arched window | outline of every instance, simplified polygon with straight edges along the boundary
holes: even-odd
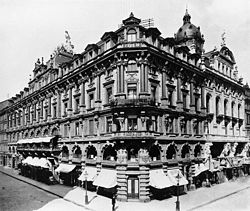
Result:
[[[238,117],[240,120],[241,116],[241,106],[242,105],[238,104]]]
[[[234,117],[234,110],[235,104],[236,103],[232,102],[231,109],[231,116]]]
[[[159,146],[155,145],[153,145],[150,149],[149,151],[149,155],[152,161],[160,160],[160,151]]]
[[[49,132],[48,134],[48,129],[45,129],[43,135],[44,136],[48,136]]]
[[[219,110],[220,108],[219,109],[220,105],[219,107],[220,99],[219,97],[216,97],[216,116],[220,115],[219,114]]]
[[[30,138],[34,137],[34,133],[33,130],[30,134]]]
[[[110,145],[109,145],[105,147],[103,154],[103,160],[110,160],[112,161],[117,159],[117,153],[114,146]]]
[[[166,155],[167,159],[176,159],[176,155],[177,153],[176,154],[177,150],[177,147],[173,144],[171,144],[167,149]]]
[[[87,151],[87,159],[96,159],[97,155],[97,151],[95,147],[93,146],[88,146]]]
[[[134,29],[130,29],[127,33],[127,38],[128,42],[132,42],[136,41],[136,30]]]
[[[81,148],[77,145],[75,145],[72,150],[73,154],[73,158],[81,158],[82,154]]]
[[[62,157],[68,157],[69,155],[69,151],[67,146],[63,146],[62,149]]]
[[[41,131],[39,129],[36,134],[36,138],[37,137],[41,136]]]
[[[198,144],[195,146],[194,153],[194,157],[200,157],[201,155],[201,151],[202,147]]]
[[[52,132],[52,136],[60,135],[59,134],[58,129],[57,128],[53,128]]]
[[[226,117],[228,113],[227,108],[228,101],[226,100],[224,100],[224,114]]]
[[[129,146],[127,150],[128,154],[128,160],[132,161],[136,161],[138,157],[138,155],[139,147],[135,145],[130,145],[132,146]]]
[[[189,158],[190,156],[190,146],[187,144],[186,144],[182,147],[181,154],[181,158]]]

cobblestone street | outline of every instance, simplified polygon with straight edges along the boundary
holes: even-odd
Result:
[[[57,197],[44,191],[37,188],[29,184],[23,182],[4,174],[0,172],[0,210],[3,211],[29,211],[40,208],[41,207],[50,201],[57,198]]]

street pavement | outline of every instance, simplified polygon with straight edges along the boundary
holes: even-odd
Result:
[[[237,180],[215,185],[209,188],[200,188],[194,191],[190,191],[180,197],[181,210],[193,211],[194,210],[211,210],[216,211],[227,210],[240,210],[238,211],[250,210],[250,196],[249,192],[250,188],[250,176],[238,178]],[[44,184],[41,186],[39,182],[32,180],[34,186],[40,188],[44,189],[44,191],[55,192],[55,194],[58,198],[49,202],[44,206],[40,207],[39,211],[60,210],[60,211],[67,210],[81,210],[110,211],[112,210],[111,199],[98,195],[94,192],[88,191],[88,196],[90,203],[87,205],[84,204],[85,190],[78,187],[73,188],[61,185],[56,185],[48,186]],[[147,211],[158,210],[156,211],[167,210],[175,210],[176,197],[163,200],[153,200],[147,203],[137,202],[116,202],[116,211],[127,211],[133,209]],[[29,179],[16,174],[13,170],[7,170],[1,167],[0,170],[6,172],[11,176],[26,180]],[[234,206],[231,206],[229,202],[233,203]],[[238,202],[232,202],[236,200]],[[240,206],[242,204],[245,206]]]

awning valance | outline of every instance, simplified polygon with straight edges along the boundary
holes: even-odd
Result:
[[[40,167],[45,168],[51,168],[52,166],[51,162],[45,158],[40,158],[40,164],[39,162],[40,166]]]
[[[78,180],[83,181],[85,181],[85,173],[87,170],[87,181],[94,181],[97,175],[97,169],[96,167],[92,167],[89,166],[85,167],[85,168],[82,173],[78,179]]]
[[[177,175],[179,175],[179,183],[180,187],[182,185],[187,185],[188,183],[187,179],[184,177],[179,169],[171,169],[167,171],[168,176],[172,183],[173,183],[176,187],[178,182]]]
[[[17,144],[23,144],[38,143],[49,143],[53,137],[42,137],[38,138],[34,138],[26,139],[21,139],[17,141]]]
[[[102,187],[107,188],[111,188],[116,186],[117,184],[117,179],[116,170],[114,169],[115,170],[109,169],[101,169],[101,171],[94,181],[93,184],[93,185]]]
[[[195,177],[202,173],[203,172],[207,171],[208,170],[210,169],[207,167],[202,163],[198,164],[193,165],[195,166],[194,178]]]
[[[23,164],[27,164],[31,165],[32,161],[33,163],[33,158],[30,156],[29,156],[22,161]]]
[[[73,165],[61,163],[60,165],[59,163],[59,165],[55,171],[58,172],[65,173],[69,173],[75,169],[76,165]]]
[[[153,188],[161,189],[169,187],[176,185],[173,183],[172,182],[168,176],[166,176],[163,170],[164,169],[157,169],[155,170],[150,170],[149,174],[150,180],[150,186],[155,187]]]

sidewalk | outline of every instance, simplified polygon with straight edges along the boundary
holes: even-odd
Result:
[[[18,174],[18,171],[7,167],[0,166],[0,172],[1,172],[12,177],[29,184],[43,190],[56,196],[62,198],[71,190],[73,190],[73,187],[70,187],[58,184],[52,185],[48,185],[44,183],[28,178]]]
[[[85,208],[85,210],[107,211],[111,211],[111,199],[98,195],[94,192],[88,191],[88,196],[90,203],[87,205],[84,204],[85,189],[79,188],[80,187],[74,188],[61,185],[53,185],[49,186],[45,184],[38,182],[22,176],[18,175],[17,171],[11,169],[7,169],[0,166],[0,171],[11,176],[28,183],[53,194],[69,202],[73,202],[74,204]],[[180,200],[181,210],[189,210],[187,211],[195,210],[208,204],[226,197],[240,191],[250,188],[250,176],[238,178],[236,181],[231,181],[224,183],[215,185],[209,188],[200,188],[194,191],[187,192],[187,194],[180,196]],[[126,211],[134,209],[138,211],[142,210],[145,211],[159,210],[157,211],[166,210],[175,210],[176,196],[171,198],[167,199],[159,201],[160,200],[153,200],[147,203],[137,202],[116,202],[116,211]]]

